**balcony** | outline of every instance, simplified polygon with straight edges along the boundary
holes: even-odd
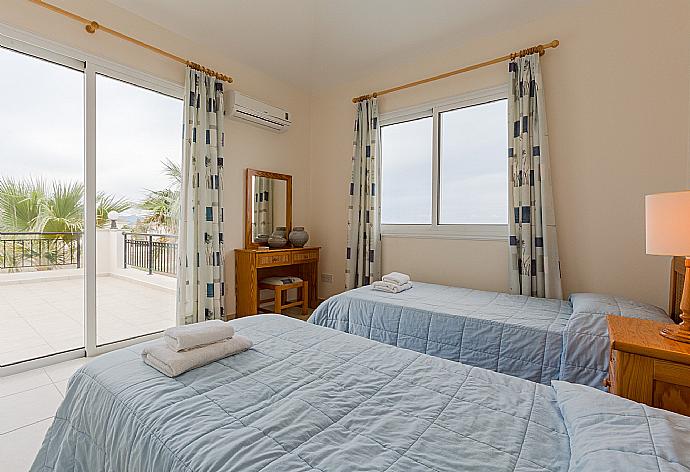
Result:
[[[84,347],[84,252],[82,233],[0,233],[0,366],[78,348]],[[175,324],[175,280],[177,249],[177,239],[175,235],[131,233],[114,230],[98,229],[96,234],[97,308],[96,320],[97,344],[103,344],[163,330]]]

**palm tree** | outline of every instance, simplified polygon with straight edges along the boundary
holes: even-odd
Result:
[[[53,182],[49,187],[44,181],[37,179],[16,180],[8,177],[0,177],[0,231],[11,232],[82,232],[84,227],[84,187],[82,183],[74,182]],[[111,211],[123,212],[131,208],[132,204],[124,198],[119,198],[99,191],[96,199],[97,206],[96,213],[97,227],[104,227],[108,221],[107,214]]]
[[[177,233],[180,202],[180,191],[182,178],[180,166],[167,158],[162,161],[164,175],[168,176],[170,183],[170,187],[160,190],[147,190],[147,195],[143,201],[139,205],[141,208],[150,212],[148,216],[144,219],[145,223],[154,225],[164,228],[164,232]]]
[[[17,180],[10,178],[0,178],[0,231],[13,232],[28,232],[35,231],[39,224],[38,218],[40,214],[42,203],[46,196],[46,186],[42,180]]]
[[[170,189],[165,189],[161,190],[149,190],[146,198],[141,202],[140,207],[145,210],[151,212],[144,220],[145,223],[154,225],[165,228],[165,231],[176,232],[178,211],[176,202],[179,201],[179,191],[176,192]]]
[[[114,211],[121,213],[129,209],[134,205],[124,198],[116,198],[115,196],[106,194],[103,192],[99,192],[96,198],[97,202],[96,217],[96,223],[98,227],[104,227],[109,222],[108,213]]]
[[[164,173],[166,174],[173,184],[179,187],[181,186],[182,178],[181,170],[180,166],[172,161],[168,157],[162,161],[164,168]]]
[[[84,228],[84,185],[78,182],[52,182],[49,186],[42,179],[16,179],[3,176],[0,180],[0,232],[25,233],[57,233],[55,234],[42,234],[40,238],[54,240],[54,243],[38,244],[39,250],[35,254],[31,249],[27,251],[24,242],[20,241],[13,242],[10,248],[14,259],[17,245],[21,248],[22,257],[39,258],[38,265],[47,265],[61,263],[60,258],[65,256],[64,246],[79,238],[79,234]],[[131,208],[132,204],[124,199],[100,192],[97,196],[97,224],[100,228],[107,223],[107,212],[114,210],[121,212]],[[0,254],[4,258],[7,254]]]
[[[84,211],[83,200],[84,189],[82,183],[71,182],[65,183],[57,182],[53,182],[51,191],[45,196],[41,203],[41,207],[37,219],[40,232],[51,233],[62,233],[81,232],[83,228]]]

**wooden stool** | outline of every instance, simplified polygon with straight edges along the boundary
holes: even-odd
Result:
[[[257,312],[271,313],[271,311],[260,307],[265,303],[274,302],[274,313],[282,314],[282,310],[297,306],[302,306],[302,316],[308,315],[308,282],[296,277],[285,276],[287,277],[271,277],[261,280],[258,285],[257,296]],[[291,301],[287,301],[287,291],[291,289],[299,289],[301,298]],[[274,290],[274,297],[267,299],[261,299],[261,290]]]

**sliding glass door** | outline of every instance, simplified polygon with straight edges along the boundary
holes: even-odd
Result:
[[[26,361],[46,358],[61,353],[72,355],[95,354],[160,331],[175,324],[175,280],[177,245],[177,211],[182,141],[182,87],[72,51],[42,46],[40,40],[23,41],[6,36],[0,31],[0,90],[4,91],[0,112],[0,127],[4,139],[0,140],[0,373]]]
[[[84,63],[56,55],[44,54],[45,59],[0,46],[0,88],[3,98],[0,107],[0,237],[0,366],[84,347],[84,281],[83,258],[84,204]]]
[[[175,297],[178,205],[179,201],[182,123],[182,100],[97,73],[96,78],[96,191],[97,205],[96,256],[97,279],[96,286],[96,308],[97,344],[101,345],[160,331],[175,324]]]

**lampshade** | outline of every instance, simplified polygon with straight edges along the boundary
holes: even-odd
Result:
[[[648,195],[645,198],[646,228],[646,253],[658,255],[690,256],[690,191],[677,192]]]

